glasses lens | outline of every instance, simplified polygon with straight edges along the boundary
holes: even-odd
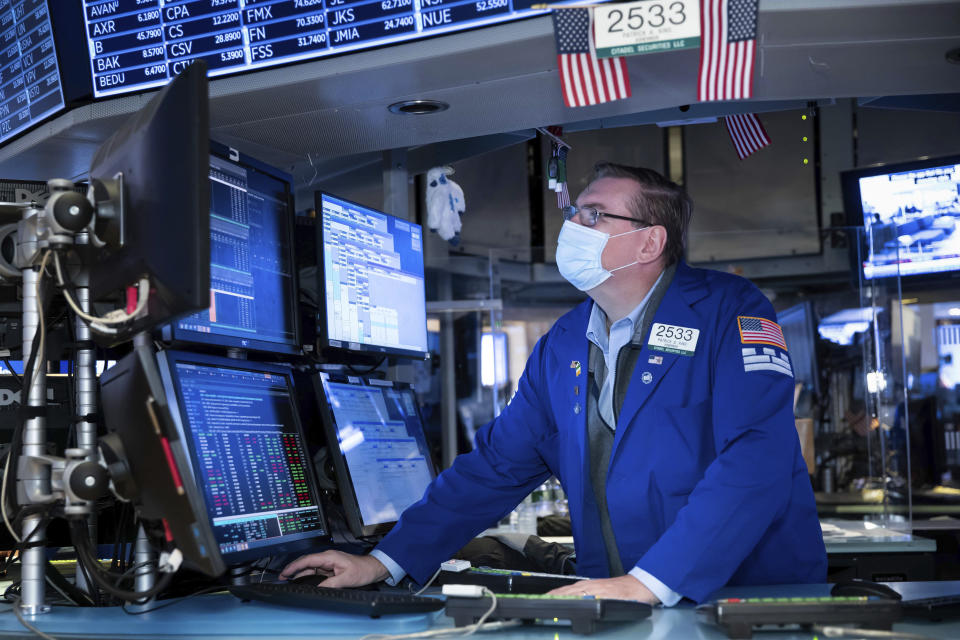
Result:
[[[597,209],[588,207],[580,208],[581,220],[585,226],[591,227],[595,225],[599,216],[599,213]]]
[[[575,217],[577,213],[577,207],[570,205],[562,208],[561,210],[564,221],[568,221]]]

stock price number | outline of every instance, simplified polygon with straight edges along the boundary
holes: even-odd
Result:
[[[476,11],[480,13],[506,7],[508,6],[507,0],[479,0],[475,5]]]
[[[384,30],[389,31],[414,25],[414,17],[412,16],[405,16],[397,18],[388,19],[383,22]]]

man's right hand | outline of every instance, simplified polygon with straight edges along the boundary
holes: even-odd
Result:
[[[357,587],[380,581],[390,577],[390,573],[379,560],[372,556],[360,556],[333,550],[302,556],[287,565],[280,573],[280,579],[289,580],[305,575],[319,574],[329,576],[319,586],[339,588]]]

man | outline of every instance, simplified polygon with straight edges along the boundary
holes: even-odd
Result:
[[[574,207],[566,208],[556,256],[561,274],[591,297],[559,320],[534,348],[513,399],[500,416],[477,433],[475,451],[458,457],[368,557],[332,551],[301,557],[283,569],[283,578],[314,571],[331,574],[324,586],[356,586],[384,579],[400,579],[406,572],[422,584],[455,551],[514,507],[551,474],[558,476],[568,497],[579,574],[595,578],[555,591],[674,604],[683,596],[701,602],[722,585],[825,582],[826,557],[812,493],[792,416],[793,375],[786,346],[769,303],[753,284],[736,276],[688,267],[681,259],[692,205],[679,187],[651,170],[601,163]]]

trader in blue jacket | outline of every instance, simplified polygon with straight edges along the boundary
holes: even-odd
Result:
[[[680,188],[654,171],[600,163],[591,182],[565,214],[556,254],[560,274],[591,297],[558,320],[534,348],[515,395],[500,416],[477,432],[475,448],[443,472],[369,556],[330,551],[301,557],[283,569],[283,578],[310,572],[328,573],[324,586],[346,587],[410,575],[421,583],[475,535],[494,524],[551,475],[558,477],[568,498],[579,574],[593,578],[556,591],[673,604],[685,597],[699,602],[724,585],[825,582],[826,556],[812,492],[794,424],[792,405],[794,381],[788,349],[769,302],[752,283],[733,275],[688,267],[681,258],[692,205]]]

